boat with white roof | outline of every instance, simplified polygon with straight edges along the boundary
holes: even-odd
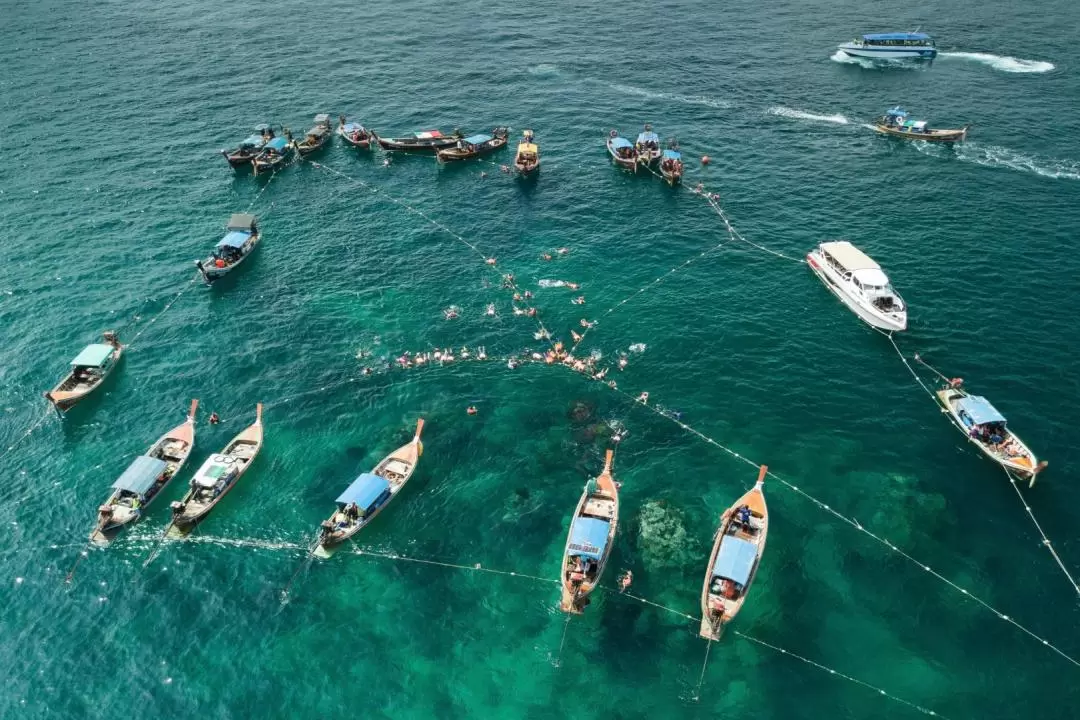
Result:
[[[924,59],[931,60],[937,56],[937,51],[934,40],[928,34],[919,32],[892,32],[867,34],[839,46],[840,51],[849,56],[874,59]]]
[[[901,331],[907,328],[907,308],[901,297],[892,287],[888,278],[877,263],[849,242],[845,241],[824,242],[808,254],[807,261],[810,268],[839,299],[870,326],[886,331]]]

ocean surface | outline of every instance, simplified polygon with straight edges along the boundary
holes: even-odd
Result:
[[[879,260],[911,307],[910,328],[895,344],[988,396],[1050,467],[1024,498],[1071,573],[1080,573],[1077,347],[1080,52],[1068,28],[1080,23],[1077,4],[955,0],[931,4],[791,2],[453,3],[49,1],[8,5],[1,31],[0,117],[6,161],[0,164],[0,637],[2,718],[331,717],[916,718],[920,707],[950,718],[1076,717],[1079,667],[1039,640],[1080,658],[1078,597],[1001,471],[975,453],[915,381],[888,338],[867,329],[797,261],[819,241],[846,237]],[[317,112],[344,113],[389,136],[437,128],[535,130],[544,163],[538,179],[523,182],[500,171],[513,152],[442,169],[431,158],[356,152],[336,140],[323,154],[263,179],[232,171],[218,154],[263,121],[303,131]],[[696,638],[700,583],[719,514],[754,482],[758,462],[821,504],[771,478],[769,547],[745,608],[719,644]],[[631,568],[636,599],[600,590],[584,616],[564,622],[555,585],[572,508],[618,428],[622,518],[605,586]],[[104,550],[90,550],[66,584],[113,479],[183,416],[192,397],[201,401],[195,456],[142,523]],[[423,460],[407,488],[352,545],[328,561],[303,564],[304,552],[344,486],[410,437],[418,416],[426,419]],[[256,402],[265,402],[266,446],[249,473],[186,544],[157,541],[194,468],[253,420]],[[556,339],[597,319],[577,353],[599,353],[618,391],[557,366],[507,367],[506,357],[546,349],[533,319],[515,316],[499,275],[511,271]],[[612,168],[602,142],[612,127],[632,137],[645,122],[680,142],[689,167],[682,189]],[[113,328],[131,348],[102,390],[59,419],[42,398],[79,350]],[[834,57],[836,45],[862,32],[919,27],[937,36],[942,54],[932,65],[866,66]],[[248,210],[260,216],[265,239],[247,264],[211,288],[196,280],[192,260],[206,256],[231,213]],[[879,138],[866,123],[896,103],[942,127],[973,123],[969,141],[953,149]],[[490,359],[402,371],[394,357],[449,346],[485,347]],[[731,237],[696,185],[715,193],[739,235],[778,256]]]

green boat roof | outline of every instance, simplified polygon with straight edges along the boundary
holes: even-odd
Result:
[[[100,367],[106,364],[114,352],[114,346],[107,344],[93,344],[88,346],[75,358],[69,363],[73,366],[84,367]]]

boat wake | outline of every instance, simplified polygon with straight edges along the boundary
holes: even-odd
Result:
[[[1003,72],[1016,73],[1045,73],[1055,69],[1055,65],[1049,62],[1017,58],[1009,56],[1000,56],[988,53],[966,52],[941,52],[939,58],[969,60],[983,64]]]
[[[527,71],[530,75],[538,77],[553,77],[559,75],[559,69],[557,65],[550,63],[541,63],[537,65],[528,67]]]
[[[185,538],[182,542],[186,544],[207,544],[225,547],[233,547],[269,550],[305,550],[308,546],[293,541],[269,539],[217,537],[199,534],[194,534]],[[138,548],[145,546],[155,546],[159,544],[161,539],[160,534],[141,534],[131,533],[127,539],[134,546]]]
[[[986,167],[1001,167],[1022,172],[1027,172],[1053,179],[1080,180],[1080,161],[1046,158],[1020,152],[1002,146],[986,145],[971,141],[958,145],[952,150],[943,146],[920,142],[911,144],[921,153],[937,157],[945,157],[951,155],[961,160]]]
[[[824,115],[812,113],[780,106],[775,106],[767,110],[768,114],[792,119],[819,122],[826,122],[838,124],[849,124],[849,120],[843,114]]]
[[[563,287],[567,284],[563,280],[541,279],[538,282],[539,287],[548,288],[559,287]]]
[[[732,103],[703,95],[691,96],[661,92],[655,92],[642,88],[621,84],[611,84],[612,89],[625,94],[630,94],[651,99],[662,100],[721,109],[730,108]]]

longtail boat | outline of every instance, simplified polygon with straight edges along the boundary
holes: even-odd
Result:
[[[618,489],[611,471],[613,451],[608,449],[606,455],[604,468],[598,477],[587,483],[574,513],[565,548],[561,571],[561,594],[560,609],[565,613],[582,614],[589,601],[589,595],[598,585],[611,553],[618,522]]]
[[[395,450],[378,463],[371,473],[364,473],[357,477],[336,500],[338,506],[329,519],[321,523],[318,545],[313,553],[316,557],[329,558],[337,547],[357,533],[377,516],[404,487],[415,471],[418,460],[423,451],[421,436],[425,419],[419,418],[412,441]]]
[[[702,616],[699,633],[701,637],[710,640],[719,640],[725,626],[733,620],[743,605],[760,563],[766,542],[768,527],[768,513],[763,491],[767,465],[760,467],[757,483],[722,514],[704,579],[701,598]]]
[[[460,140],[452,147],[436,150],[437,159],[441,162],[446,162],[476,158],[493,152],[505,146],[508,142],[508,129],[504,127],[496,127],[491,134],[480,134],[467,137]]]
[[[124,348],[118,340],[116,333],[108,331],[103,334],[104,343],[92,344],[83,349],[70,363],[71,371],[54,389],[43,394],[51,402],[58,411],[65,411],[72,407],[100,386],[117,365],[122,356]]]
[[[347,122],[345,115],[339,116],[339,125],[336,133],[347,143],[352,146],[362,149],[370,149],[372,135],[362,124],[355,122]]]
[[[90,542],[100,546],[108,545],[126,526],[140,520],[146,510],[183,468],[193,450],[195,437],[195,420],[198,403],[197,399],[192,401],[186,421],[166,433],[143,455],[138,456],[112,486],[113,492],[107,501],[99,507],[97,525],[90,535]]]
[[[935,393],[937,399],[954,425],[959,430],[988,457],[1009,472],[1029,481],[1029,486],[1033,485],[1037,476],[1047,465],[1047,461],[1039,461],[1033,451],[1007,427],[1005,417],[984,397],[969,394],[961,388],[962,380],[958,378],[946,383],[945,387]]]
[[[268,141],[260,153],[253,158],[251,162],[254,175],[269,171],[275,171],[284,165],[294,154],[296,145],[290,132],[286,129],[283,137],[277,137]]]
[[[241,141],[237,147],[230,150],[222,150],[221,153],[233,168],[238,168],[246,166],[260,153],[267,142],[275,136],[270,125],[261,124],[255,127],[256,134],[250,136]]]
[[[956,129],[933,129],[929,127],[926,121],[908,119],[908,113],[900,107],[894,107],[874,121],[874,128],[877,132],[894,137],[932,142],[953,143],[965,140],[969,125]]]
[[[651,124],[645,124],[643,131],[637,137],[635,145],[636,158],[638,163],[646,166],[650,166],[660,159],[661,153],[660,142],[660,138],[653,130]]]
[[[196,266],[208,284],[228,274],[247,258],[259,243],[261,237],[256,216],[244,213],[232,214],[226,226],[226,234],[216,245],[210,256],[200,261],[195,261]]]
[[[616,130],[612,130],[606,140],[606,147],[613,161],[619,166],[636,172],[637,166],[637,160],[634,146],[630,141],[625,138],[620,136]]]
[[[669,148],[663,151],[659,167],[661,174],[670,186],[674,186],[680,182],[684,171],[684,165],[676,142],[672,141],[669,145]]]
[[[296,149],[301,156],[307,156],[323,148],[330,140],[333,133],[329,114],[319,114],[314,117],[314,125],[305,134],[304,138],[296,144]]]
[[[182,500],[171,503],[172,520],[165,533],[166,537],[177,538],[186,537],[194,528],[236,484],[242,475],[247,471],[263,445],[262,404],[257,403],[255,422],[231,440],[223,450],[207,459],[192,478],[189,491]]]
[[[414,133],[412,137],[388,138],[380,137],[373,129],[370,134],[384,150],[394,150],[418,152],[434,153],[438,150],[455,146],[459,140],[464,137],[456,128],[452,133],[445,135],[438,130],[433,130]]]
[[[518,145],[515,157],[514,166],[521,175],[526,176],[539,171],[540,165],[540,158],[538,149],[532,129],[525,129],[522,138]]]

